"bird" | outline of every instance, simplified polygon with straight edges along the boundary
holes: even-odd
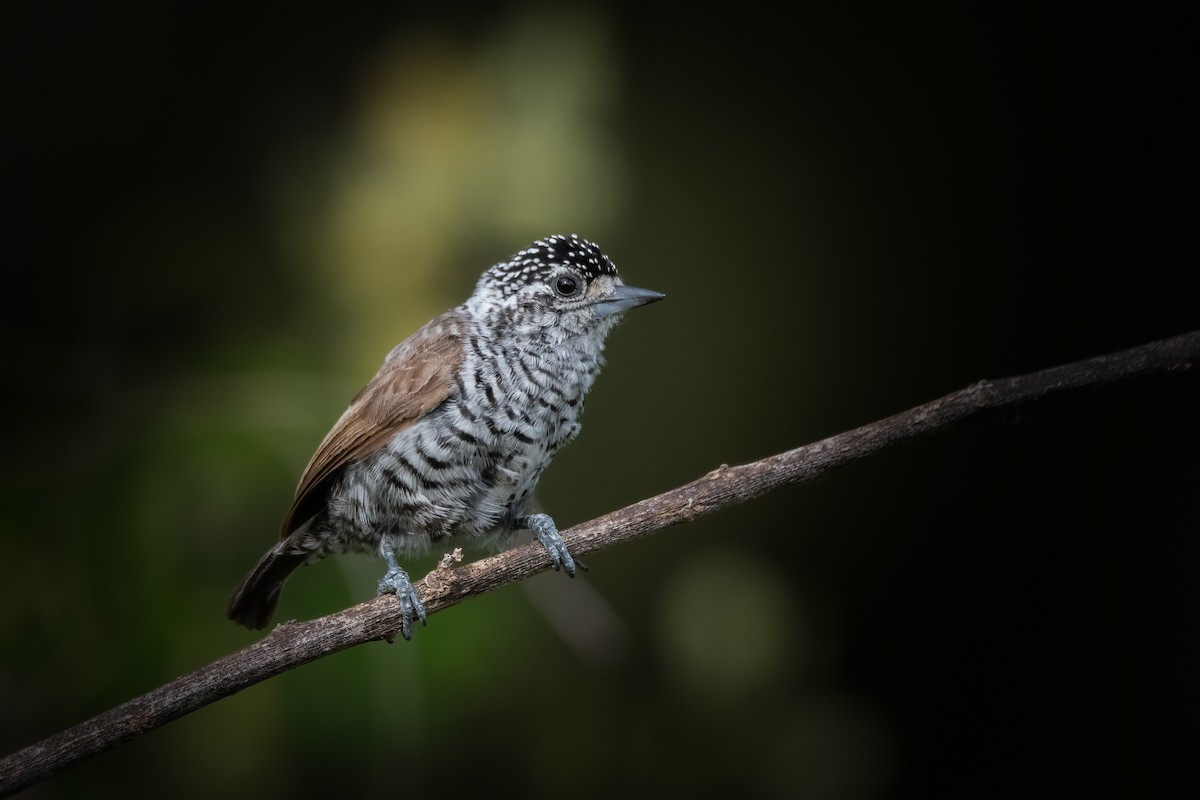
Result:
[[[592,242],[575,234],[543,237],[483,272],[467,301],[434,318],[391,350],[375,375],[357,395],[318,446],[301,477],[281,527],[280,538],[235,588],[226,611],[228,618],[250,629],[264,629],[273,615],[286,580],[297,568],[337,553],[377,553],[388,567],[378,586],[379,594],[394,593],[400,601],[400,635],[411,640],[415,620],[426,623],[425,608],[401,561],[451,537],[504,548],[518,531],[527,529],[544,548],[554,569],[575,576],[575,562],[550,515],[532,512],[534,489],[554,454],[577,436],[585,397],[602,367],[605,339],[628,310],[664,299],[664,293],[625,285],[613,261]]]

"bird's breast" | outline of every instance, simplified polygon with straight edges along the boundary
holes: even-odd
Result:
[[[503,533],[528,510],[536,484],[555,453],[578,433],[583,400],[599,367],[599,353],[503,351],[476,343],[469,348],[449,397],[439,407],[397,433],[381,450],[349,466],[330,499],[330,526],[371,547],[384,538],[419,546],[455,533],[478,535]]]

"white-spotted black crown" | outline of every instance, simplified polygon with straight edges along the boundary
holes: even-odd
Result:
[[[602,275],[617,276],[616,265],[593,243],[572,233],[570,236],[554,235],[538,240],[514,255],[507,261],[496,264],[488,271],[488,275],[503,287],[504,294],[508,294],[529,283],[548,279],[557,267],[570,266],[581,272],[589,283]]]

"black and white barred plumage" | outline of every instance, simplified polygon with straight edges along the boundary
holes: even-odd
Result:
[[[505,544],[515,529],[529,528],[546,547],[553,563],[573,574],[573,563],[549,516],[529,513],[533,490],[554,454],[578,433],[583,401],[601,367],[604,340],[624,311],[662,298],[660,293],[624,286],[614,264],[592,243],[573,235],[542,239],[485,272],[467,302],[435,318],[391,351],[379,371],[322,442],[302,478],[278,545],[269,551],[235,591],[228,616],[249,627],[263,627],[270,618],[286,577],[298,566],[338,552],[376,552],[387,560],[390,568],[380,588],[400,595],[404,610],[404,636],[411,636],[411,617],[424,618],[419,598],[396,560],[450,536],[484,537]]]

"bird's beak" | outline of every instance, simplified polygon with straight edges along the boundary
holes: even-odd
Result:
[[[661,300],[665,297],[663,293],[631,286],[617,286],[612,296],[591,306],[599,318]]]

